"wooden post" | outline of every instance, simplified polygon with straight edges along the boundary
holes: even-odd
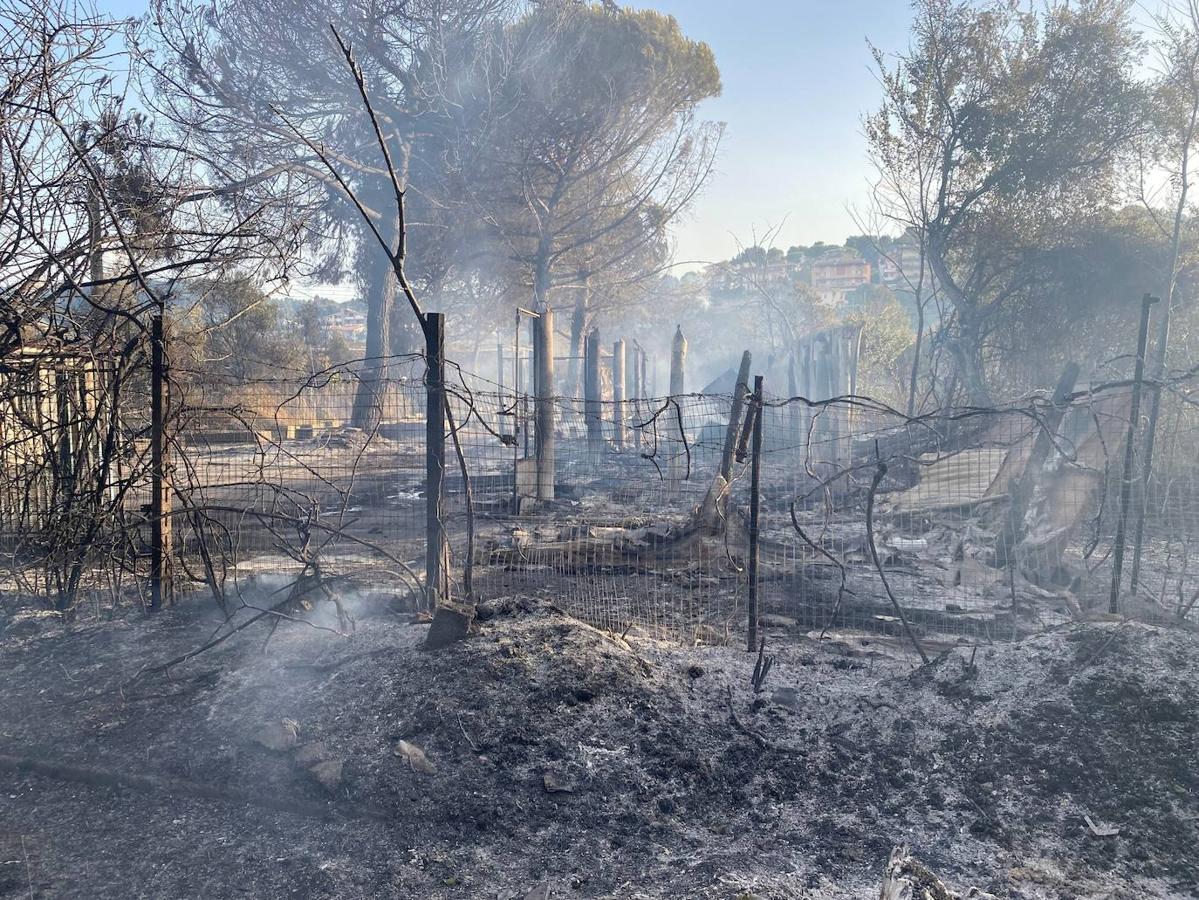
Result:
[[[860,323],[851,334],[848,351],[848,393],[852,396],[856,397],[858,393],[858,372],[860,363],[863,327]],[[856,429],[859,416],[857,404],[848,406],[846,413],[847,419],[847,426],[852,434]]]
[[[796,350],[793,345],[788,355],[788,384],[789,402],[787,406],[786,417],[787,443],[793,443],[795,456],[797,465],[802,465],[802,435],[801,404],[797,399],[800,395],[798,380]]]
[[[1079,366],[1072,362],[1067,364],[1059,380],[1050,409],[1046,412],[1028,459],[1022,471],[1013,481],[1009,491],[1011,497],[1007,520],[996,544],[995,565],[1000,568],[1009,566],[1015,559],[1015,549],[1024,535],[1024,520],[1039,472],[1043,467],[1054,447],[1054,439],[1068,405],[1067,397],[1073,389],[1079,373]]]
[[[639,383],[638,397],[644,399],[649,399],[647,375],[647,364],[648,357],[646,351],[642,347],[639,357],[639,371],[638,375]],[[643,439],[640,429],[638,433],[639,446]]]
[[[1150,398],[1150,406],[1141,465],[1140,488],[1137,494],[1137,514],[1133,546],[1133,558],[1130,576],[1130,589],[1135,591],[1139,582],[1143,547],[1144,529],[1149,486],[1152,479],[1157,427],[1160,413],[1163,380],[1166,372],[1166,364],[1171,322],[1171,299],[1174,291],[1167,291],[1167,303],[1163,305],[1158,331],[1152,377],[1155,383]]]
[[[536,460],[538,500],[553,500],[555,495],[555,445],[553,312],[547,307],[539,311],[540,315],[534,322],[534,347],[535,393],[534,419],[535,435],[534,449]]]
[[[527,408],[522,395],[521,349],[520,332],[522,311],[518,305],[515,315],[513,367],[513,401],[512,408],[514,440],[513,455],[513,490],[512,507],[514,512],[520,513],[520,462],[522,455],[521,443],[523,434],[523,454],[526,459],[529,452],[528,439]]]
[[[635,427],[636,423],[641,421],[641,411],[639,383],[642,351],[639,345],[635,341],[630,353],[626,354],[625,400],[630,402],[629,408],[632,419],[629,426],[632,426],[634,446],[640,452],[642,440],[641,430]]]
[[[743,354],[734,388],[729,420],[726,432],[720,465],[719,474],[727,483],[731,476],[731,469],[735,447],[740,430],[740,420],[748,387],[749,371],[751,363],[751,353],[747,349]]]
[[[626,349],[624,340],[617,340],[613,346],[612,372],[613,392],[613,446],[618,449],[624,448],[624,432],[625,420],[624,409],[626,373]]]
[[[521,420],[523,424],[523,449],[524,455],[527,459],[532,452],[531,438],[534,430],[533,418],[530,409],[530,387],[532,380],[532,374],[531,370],[532,362],[531,355],[527,355],[517,363],[521,366],[523,390],[521,397]]]
[[[1131,499],[1136,432],[1139,422],[1149,321],[1152,305],[1158,299],[1147,294],[1143,297],[1133,384],[1130,417],[1126,439],[1120,498],[1120,507],[1114,546],[1112,586],[1109,601],[1109,613],[1119,613],[1119,595],[1122,584],[1122,576],[1128,513]]]
[[[169,451],[166,433],[166,422],[169,412],[169,384],[166,355],[163,315],[161,308],[153,315],[151,331],[151,551],[151,610],[158,610],[172,601],[171,547],[172,542],[171,501],[169,467]]]
[[[830,332],[828,336],[826,361],[827,397],[830,399],[842,396],[844,392],[842,388],[842,352],[844,348],[840,328]],[[828,429],[827,441],[830,458],[837,460],[841,459],[839,443],[842,434],[845,430],[845,423],[843,419],[847,408],[843,403],[829,408]]]
[[[440,313],[426,313],[424,324],[426,343],[426,538],[426,610],[435,611],[442,597],[444,574],[442,570],[445,537],[442,512],[445,466],[444,324],[444,316]]]
[[[669,391],[671,396],[681,396],[685,391],[685,366],[688,344],[681,330],[681,325],[678,325],[673,339],[670,375],[670,384]]]
[[[587,335],[585,343],[584,376],[584,413],[588,445],[593,450],[597,450],[603,442],[600,367],[600,335],[597,328],[592,328]]]
[[[526,362],[521,353],[521,330],[522,314],[528,312],[518,307],[515,314],[514,351],[514,399],[513,410],[518,432],[518,441],[514,454],[515,458],[520,459],[520,442],[521,436],[519,432],[523,432],[523,453],[525,458],[530,456],[530,423],[528,399],[530,379]]]
[[[669,395],[677,401],[685,391],[685,364],[688,345],[679,325],[673,338],[671,359]],[[670,480],[676,484],[684,480],[686,464],[685,435],[679,425],[679,416],[673,408],[667,411],[669,426],[677,445],[672,449],[669,467]]]
[[[503,342],[497,332],[496,352],[497,356],[497,382],[501,405],[503,397],[505,381],[505,375],[504,371],[505,365],[505,355]]]
[[[758,579],[759,557],[760,475],[762,443],[763,416],[762,412],[763,390],[763,376],[757,375],[754,382],[753,408],[754,424],[752,440],[750,499],[750,514],[748,530],[749,545],[747,566],[748,582],[748,631],[747,648],[750,653],[757,650],[759,615]]]

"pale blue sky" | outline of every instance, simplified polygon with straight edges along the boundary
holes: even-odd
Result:
[[[678,228],[678,259],[725,259],[736,249],[736,241],[752,243],[752,234],[783,223],[776,244],[839,242],[856,231],[846,206],[865,202],[867,174],[861,116],[876,105],[879,96],[866,38],[888,52],[906,47],[910,8],[906,0],[744,0],[658,0],[644,4],[675,15],[687,35],[711,44],[722,74],[724,95],[706,105],[704,116],[728,123],[719,167],[690,219]]]

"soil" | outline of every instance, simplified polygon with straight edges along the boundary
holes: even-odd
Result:
[[[332,634],[337,618],[324,608],[273,632],[263,622],[166,673],[135,675],[205,642],[219,623],[199,600],[158,615],[67,625],[0,614],[0,897],[175,898],[569,898],[874,898],[891,849],[901,844],[963,894],[970,886],[1010,898],[1199,897],[1199,636],[1132,623],[1074,624],[1017,643],[956,647],[922,667],[899,666],[867,637],[819,641],[794,631],[768,631],[767,652],[775,658],[758,695],[750,684],[756,656],[730,647],[680,647],[597,631],[543,601],[513,596],[486,603],[475,635],[438,652],[420,648],[428,628],[385,600],[365,595],[347,600],[358,621],[349,637]]]

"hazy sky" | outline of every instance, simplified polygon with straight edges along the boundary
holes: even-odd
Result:
[[[655,8],[676,16],[686,35],[711,44],[723,77],[723,96],[704,105],[703,117],[728,123],[717,170],[690,216],[677,227],[679,262],[721,260],[771,227],[783,226],[775,242],[783,246],[820,240],[837,244],[856,231],[848,207],[864,204],[868,174],[860,118],[878,104],[879,94],[866,39],[891,53],[906,47],[911,8],[906,0],[741,0],[641,0],[631,5]],[[137,15],[145,11],[145,0],[98,0],[113,15]]]
[[[750,244],[753,232],[784,224],[776,242],[784,246],[818,241],[839,242],[855,230],[846,206],[864,202],[867,173],[861,115],[877,105],[880,90],[872,73],[867,38],[888,52],[906,47],[910,10],[906,0],[747,0],[738,4],[722,0],[658,0],[643,4],[675,15],[687,35],[711,44],[723,77],[723,95],[705,106],[704,117],[728,123],[718,168],[692,216],[678,228],[678,260],[715,260],[729,257],[739,242]]]

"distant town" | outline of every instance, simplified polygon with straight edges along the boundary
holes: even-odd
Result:
[[[933,296],[931,273],[914,239],[871,236],[850,236],[843,245],[817,242],[809,246],[774,247],[748,246],[729,260],[713,263],[680,276],[666,276],[663,280],[665,288],[679,288],[706,306],[718,306],[756,294],[768,294],[781,303],[794,303],[805,298],[836,315],[877,302],[898,301],[915,328],[918,303]],[[317,291],[311,299],[282,298],[277,302],[282,319],[293,319],[303,305],[318,314],[324,331],[353,351],[365,346],[367,323],[365,301],[359,296],[333,300]],[[926,324],[936,320],[935,309],[927,309]]]

